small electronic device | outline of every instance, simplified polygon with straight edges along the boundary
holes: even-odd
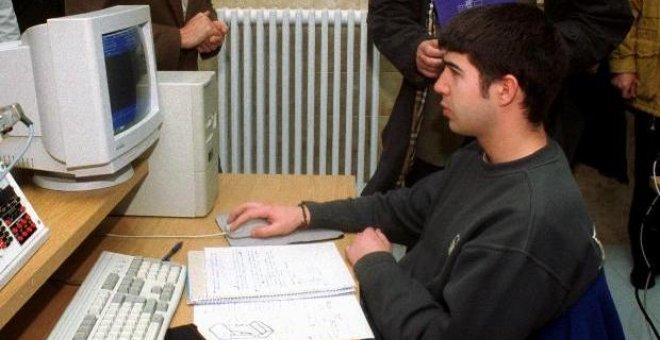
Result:
[[[28,200],[9,172],[0,183],[0,289],[4,286],[16,272],[20,269],[48,238],[49,230],[43,223]]]
[[[162,120],[160,115],[154,51],[149,6],[137,6],[117,6],[77,15],[49,19],[46,23],[26,29],[19,42],[0,43],[0,104],[20,102],[26,114],[34,123],[34,142],[15,166],[34,170],[34,181],[37,185],[56,190],[84,190],[110,186],[123,182],[132,176],[131,163],[157,141]],[[28,137],[27,128],[17,127],[8,133],[0,147],[0,156],[7,165],[15,158]]]
[[[114,338],[162,340],[177,308],[186,281],[186,268],[182,265],[154,258],[146,258],[109,252],[103,252],[88,275],[47,339],[103,339]]]

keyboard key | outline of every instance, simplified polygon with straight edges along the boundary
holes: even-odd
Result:
[[[113,290],[119,279],[119,275],[116,273],[110,273],[106,278],[106,280],[101,288],[109,290]]]
[[[75,334],[73,338],[76,339],[87,339],[96,323],[97,319],[95,315],[86,315]]]
[[[168,308],[168,303],[164,302],[159,302],[156,307],[156,310],[159,311],[163,312],[167,310]],[[154,315],[155,316],[158,314]]]

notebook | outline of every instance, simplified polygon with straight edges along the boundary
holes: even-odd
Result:
[[[188,253],[189,303],[193,303],[194,321],[201,333],[208,339],[254,339],[267,338],[273,340],[306,339],[311,340],[328,340],[373,338],[373,334],[357,299],[355,281],[334,243],[324,242],[294,245],[207,248],[203,251],[192,251]]]
[[[294,245],[207,248],[203,251],[192,251],[188,253],[189,287],[189,304],[234,303],[240,302],[286,300],[333,296],[353,293],[357,290],[353,278],[335,245],[331,242],[324,242]]]
[[[194,323],[206,339],[257,339],[280,340],[303,339],[309,340],[370,339],[375,338],[355,295],[342,295],[333,297],[279,301],[226,304],[198,305],[194,306]]]

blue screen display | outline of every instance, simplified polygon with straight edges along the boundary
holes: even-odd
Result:
[[[137,26],[105,34],[102,37],[112,116],[113,127],[115,135],[129,128],[139,121],[147,114],[150,107],[150,80],[148,76],[146,55],[144,49],[142,32]]]

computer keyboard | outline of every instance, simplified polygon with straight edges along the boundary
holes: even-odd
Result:
[[[107,252],[103,252],[86,278],[48,338],[51,339],[146,339],[150,340],[163,339],[166,331],[180,300],[185,282],[186,268],[182,265],[157,259]]]

